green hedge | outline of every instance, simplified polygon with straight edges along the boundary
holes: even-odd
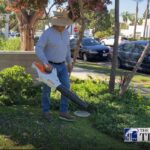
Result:
[[[111,28],[105,31],[99,31],[95,33],[94,37],[101,39],[109,36],[113,35],[113,32]]]
[[[3,38],[0,38],[0,50],[15,51],[17,51],[21,49],[21,42],[20,37],[15,37],[17,38],[10,38],[7,40]]]
[[[36,87],[33,85],[33,81],[31,77],[31,75],[26,73],[24,68],[19,66],[12,66],[14,67],[3,69],[0,73],[0,105],[23,105],[28,104],[30,105],[39,103],[39,95],[37,94],[40,94],[40,87]]]

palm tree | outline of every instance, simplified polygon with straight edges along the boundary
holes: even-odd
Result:
[[[134,29],[133,37],[135,40],[136,36],[136,30],[138,18],[138,11],[139,7],[137,6],[139,6],[139,2],[144,1],[142,0],[133,0],[136,1],[136,12],[135,16]]]
[[[149,4],[150,0],[147,0],[147,4],[145,16],[145,21],[144,28],[143,37],[147,36],[144,34],[146,34],[146,30],[147,22],[149,11]]]
[[[121,14],[123,21],[123,22],[127,23],[129,15],[128,11],[124,11],[126,12],[122,12]]]
[[[131,22],[130,25],[134,25],[135,19],[135,15],[130,13],[128,16],[129,21]]]

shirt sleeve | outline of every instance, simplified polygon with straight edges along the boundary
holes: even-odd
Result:
[[[67,51],[66,61],[68,64],[72,63],[71,53],[70,42],[69,37],[69,33],[67,33],[67,38],[68,40],[67,44],[68,42],[67,47],[68,50]]]
[[[44,63],[48,64],[48,61],[44,53],[44,49],[46,46],[48,42],[48,38],[47,33],[48,31],[47,30],[45,31],[44,32],[38,41],[36,45],[35,52],[37,56],[40,60],[43,64]]]

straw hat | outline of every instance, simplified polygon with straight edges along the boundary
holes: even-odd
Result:
[[[73,23],[71,19],[68,18],[68,13],[65,9],[59,8],[57,10],[53,12],[54,14],[55,15],[50,18],[50,23],[53,25],[64,26],[71,25]]]

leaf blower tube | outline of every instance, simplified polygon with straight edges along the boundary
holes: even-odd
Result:
[[[62,85],[59,80],[57,76],[57,73],[56,68],[53,68],[52,72],[50,73],[46,73],[44,69],[43,65],[37,62],[33,62],[32,65],[32,66],[37,72],[39,78],[37,79],[40,81],[44,83],[50,87],[59,91],[70,100],[72,101],[81,107],[87,108],[88,106],[88,104],[83,101],[75,94]]]

